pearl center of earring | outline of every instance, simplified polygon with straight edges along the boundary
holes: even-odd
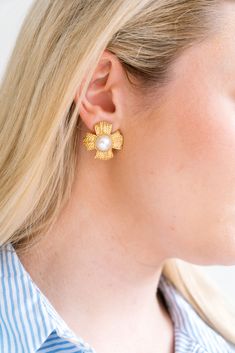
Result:
[[[112,140],[111,140],[110,136],[106,135],[100,135],[102,136],[98,136],[96,140],[96,147],[101,151],[107,151],[111,148],[112,144]]]

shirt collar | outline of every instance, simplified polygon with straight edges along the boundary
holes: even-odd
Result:
[[[232,345],[227,341],[204,321],[194,309],[192,306],[174,286],[167,277],[162,274],[160,279],[158,288],[162,293],[170,315],[174,324],[175,338],[175,352],[195,352],[206,353],[210,352],[217,353],[224,353],[235,352],[235,346]]]
[[[72,331],[57,312],[44,294],[43,294],[24,267],[11,243],[8,243],[0,248],[0,287],[2,292],[0,296],[0,323],[2,320],[2,329],[9,333],[2,336],[6,339],[2,343],[4,348],[9,346],[9,351],[12,340],[20,340],[22,348],[22,352],[27,353],[36,352],[55,329],[58,335],[76,344],[82,352],[87,352],[96,353],[94,349],[86,342]],[[226,341],[203,321],[189,303],[183,297],[165,276],[162,274],[160,278],[158,287],[162,294],[174,325],[175,349],[175,353],[182,352],[182,345],[187,343],[190,351],[195,348],[194,352],[207,353],[207,352],[220,353],[226,353],[231,352]]]
[[[51,333],[56,330],[58,336],[62,337],[69,341],[73,342],[82,352],[95,352],[91,346],[80,337],[75,334],[56,311],[45,295],[43,294],[24,267],[11,243],[8,243],[0,248],[0,320],[2,327],[0,325],[0,338],[2,330],[5,334],[3,335],[4,341],[0,339],[0,350],[2,353],[1,346],[4,347],[4,352],[11,352],[11,346],[14,342],[16,347],[21,347],[23,353],[29,353],[36,352],[42,345]]]

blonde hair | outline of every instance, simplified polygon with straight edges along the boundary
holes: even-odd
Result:
[[[0,92],[0,246],[10,242],[19,250],[25,248],[46,233],[54,223],[70,196],[76,169],[79,121],[79,107],[103,51],[107,49],[117,56],[126,70],[126,74],[138,78],[138,89],[151,94],[151,88],[162,85],[170,79],[170,65],[184,49],[198,41],[203,40],[214,31],[219,22],[215,20],[219,13],[218,8],[219,1],[213,0],[97,0],[37,0],[32,5],[21,28],[16,44],[4,75]],[[235,344],[235,317],[232,306],[224,296],[195,265],[171,258],[165,262],[163,273],[191,304],[203,319],[215,330]],[[75,95],[85,76],[86,80],[76,105],[74,101]]]

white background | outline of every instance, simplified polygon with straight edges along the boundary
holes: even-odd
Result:
[[[32,2],[32,0],[0,0],[0,80],[3,73],[9,56],[14,45],[18,31],[25,16],[28,9]],[[203,267],[210,276],[223,288],[225,292],[232,300],[235,296],[235,266],[206,266]]]

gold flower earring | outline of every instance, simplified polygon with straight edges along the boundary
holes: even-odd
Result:
[[[99,121],[94,127],[96,134],[88,132],[83,139],[83,143],[88,151],[96,149],[95,159],[107,160],[113,158],[113,153],[112,149],[121,150],[123,145],[123,136],[118,129],[112,134],[112,123],[105,121]]]

